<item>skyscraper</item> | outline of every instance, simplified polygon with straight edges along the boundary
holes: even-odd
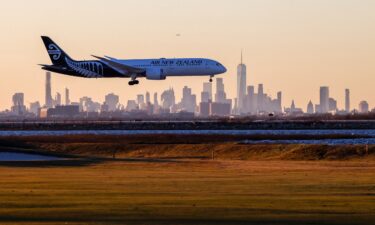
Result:
[[[12,98],[13,104],[11,111],[17,115],[23,115],[26,111],[26,106],[24,104],[24,93],[15,93]]]
[[[241,54],[241,63],[238,65],[237,70],[237,108],[238,114],[240,114],[244,112],[244,107],[246,92],[246,66],[243,62],[242,51]]]
[[[165,109],[169,110],[173,107],[175,106],[175,97],[174,90],[171,88],[165,91],[161,94],[161,102],[163,109]]]
[[[209,93],[204,91],[202,92],[201,93],[201,102],[208,103],[210,101],[209,97]]]
[[[345,109],[346,113],[350,113],[350,91],[351,90],[347,89],[345,91]]]
[[[146,104],[150,104],[151,102],[150,97],[150,93],[148,92],[146,92]]]
[[[223,79],[221,78],[217,78],[216,81],[216,87],[215,102],[221,103],[225,103],[226,98],[226,94],[224,90],[224,86]]]
[[[53,100],[51,92],[51,74],[50,72],[46,72],[46,77],[45,94],[45,107],[50,108],[54,107],[53,106]]]
[[[282,92],[278,92],[277,95],[277,105],[275,111],[279,113],[283,112],[282,111]]]
[[[196,95],[193,95],[192,92],[191,88],[188,88],[186,85],[183,89],[183,96],[181,100],[181,105],[182,109],[188,112],[195,112],[196,104]]]
[[[332,111],[337,111],[337,101],[335,99],[331,98],[329,98],[329,109],[330,113]]]
[[[257,101],[255,93],[255,87],[251,85],[252,86],[248,86],[247,91],[247,112],[251,114],[255,114],[257,111]]]
[[[118,107],[119,101],[119,96],[112,93],[111,93],[105,96],[105,103],[108,107],[108,111],[116,111]]]
[[[61,106],[62,101],[61,98],[61,94],[58,92],[57,91],[54,102],[54,106]]]
[[[69,89],[67,88],[65,88],[65,105],[70,105],[70,96]]]
[[[145,103],[144,99],[144,95],[143,94],[139,94],[138,96],[137,94],[137,103],[140,105]]]
[[[213,100],[212,95],[212,83],[210,82],[207,82],[203,83],[203,92],[207,92],[209,96],[209,100],[213,101],[211,100]]]
[[[321,86],[323,87],[320,87],[320,113],[328,113],[329,111],[329,87],[325,86]]]
[[[153,102],[154,106],[154,107],[158,107],[159,103],[158,102],[158,94],[156,91],[154,94],[154,104]]]
[[[264,111],[264,93],[263,84],[259,84],[258,87],[257,105],[258,112],[260,112]]]
[[[40,103],[38,101],[30,103],[30,107],[29,111],[35,115],[36,116],[40,115],[39,114],[40,107]]]

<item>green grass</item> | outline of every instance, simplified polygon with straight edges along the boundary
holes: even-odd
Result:
[[[76,224],[369,224],[375,220],[375,162],[329,162],[253,161],[197,161],[141,162],[112,161],[87,166],[49,167],[0,167],[0,224]]]

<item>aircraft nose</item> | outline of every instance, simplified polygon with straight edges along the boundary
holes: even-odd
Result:
[[[226,73],[227,72],[227,68],[224,66],[222,66],[222,73]]]

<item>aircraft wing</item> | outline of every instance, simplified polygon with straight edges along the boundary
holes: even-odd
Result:
[[[145,71],[146,70],[142,69],[126,65],[122,63],[117,62],[114,60],[112,60],[105,58],[93,55],[92,56],[98,59],[105,64],[115,70],[124,75],[127,75],[144,73]],[[111,59],[113,59],[112,57]]]

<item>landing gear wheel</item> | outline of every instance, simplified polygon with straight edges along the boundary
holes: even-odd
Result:
[[[137,80],[131,80],[133,81],[129,81],[128,83],[130,86],[134,85],[139,84],[139,81]]]
[[[212,77],[211,79],[210,77],[209,82],[211,82],[212,84],[213,80]]]

